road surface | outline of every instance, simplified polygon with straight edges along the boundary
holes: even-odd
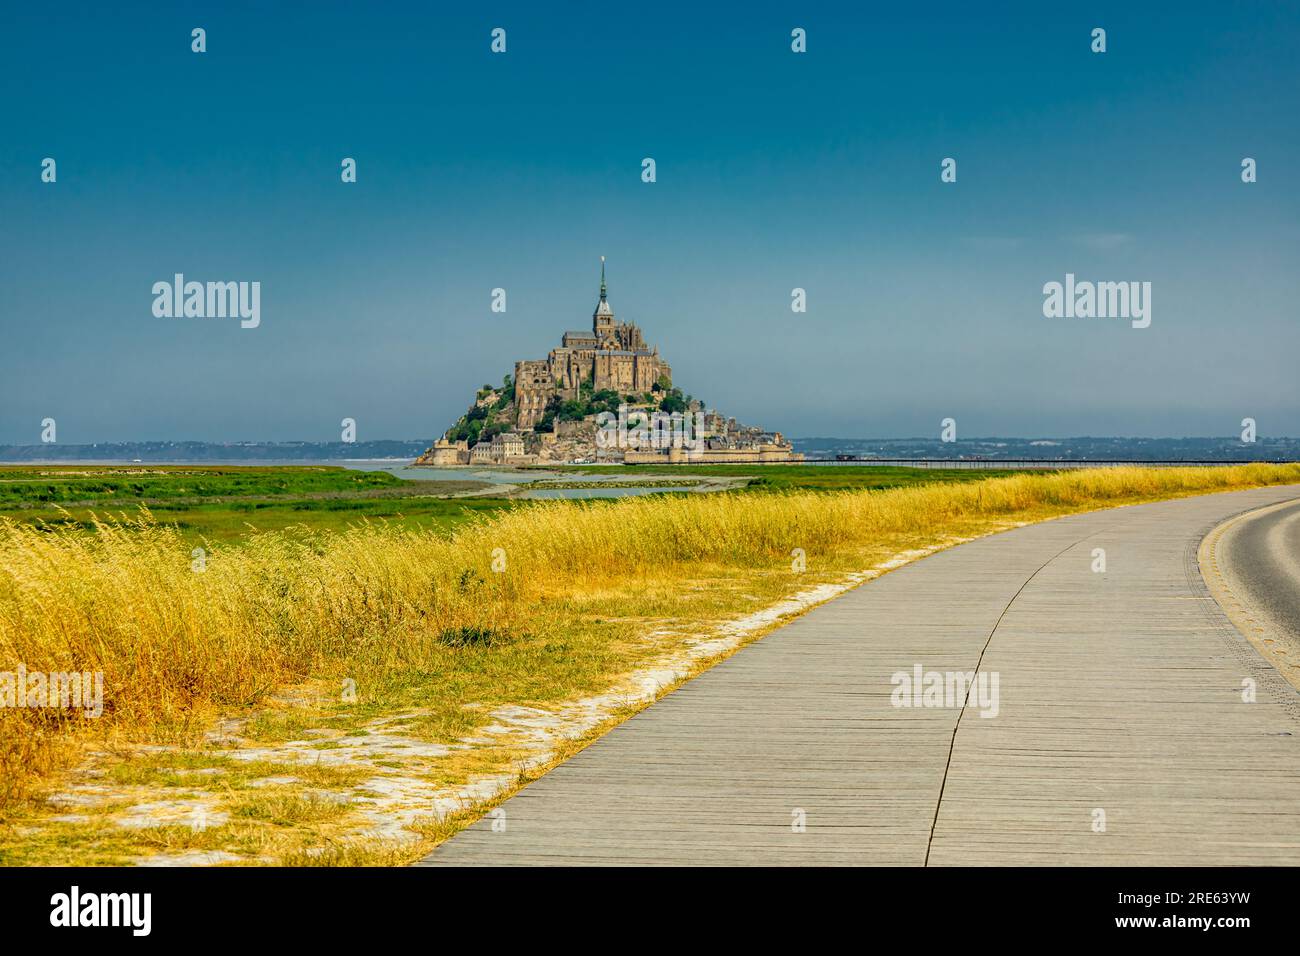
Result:
[[[1197,549],[1206,534],[1234,515],[1300,497],[1300,485],[1190,498],[1061,518],[961,545],[899,569],[809,613],[740,652],[623,724],[504,803],[504,818],[485,818],[435,850],[422,865],[691,865],[1300,864],[1300,695],[1234,626],[1209,591],[1197,565]],[[919,666],[924,672],[976,674],[986,693],[966,702],[959,688],[954,701],[902,698],[895,677]],[[1263,528],[1232,539],[1245,556],[1275,532]],[[1249,570],[1233,569],[1267,594],[1270,571]]]
[[[1224,524],[1207,538],[1208,550],[1202,548],[1201,561],[1213,594],[1241,630],[1250,637],[1277,668],[1292,678],[1292,683],[1300,683],[1300,502],[1288,502],[1246,513]]]

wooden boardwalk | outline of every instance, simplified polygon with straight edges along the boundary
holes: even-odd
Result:
[[[1233,514],[1300,495],[1294,486],[1198,497],[1063,518],[969,543],[892,572],[777,630],[639,714],[504,803],[504,831],[486,818],[437,849],[422,865],[699,865],[1300,864],[1300,697],[1236,631],[1209,595],[1196,564],[1197,543],[1210,528]],[[998,715],[981,718],[978,707],[893,707],[891,675],[919,664],[927,671],[998,674]],[[1106,573],[1093,572],[1093,548],[1105,548]],[[1244,679],[1255,681],[1256,702],[1242,701]]]

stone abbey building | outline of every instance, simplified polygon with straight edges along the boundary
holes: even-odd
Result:
[[[692,445],[684,434],[666,447],[640,448],[639,443],[609,447],[599,441],[600,413],[593,411],[592,397],[602,392],[615,392],[622,416],[624,406],[641,416],[662,414],[665,397],[686,404],[679,390],[673,390],[671,368],[647,342],[637,324],[617,322],[607,296],[603,255],[599,295],[590,330],[564,332],[560,346],[551,350],[545,360],[516,361],[514,374],[500,390],[485,384],[464,416],[414,463],[418,465],[447,466],[527,465],[542,462],[590,463],[596,461],[635,463],[729,461],[755,463],[802,460],[780,434],[741,424],[691,400],[679,417],[689,416],[693,423]],[[543,430],[536,427],[547,418],[548,406],[574,399],[587,411],[579,417],[558,415],[553,407]],[[606,395],[599,398],[605,414],[612,414]]]
[[[641,330],[633,323],[618,323],[607,298],[604,261],[602,256],[601,280],[598,304],[593,314],[591,330],[565,331],[561,346],[550,351],[545,360],[524,360],[516,363],[514,377],[517,428],[531,429],[543,416],[551,398],[557,395],[561,400],[578,399],[582,381],[590,381],[594,391],[611,390],[623,395],[649,393],[656,383],[664,380],[665,387],[671,386],[671,368],[659,355],[657,347],[648,348]]]

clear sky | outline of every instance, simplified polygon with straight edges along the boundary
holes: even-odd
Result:
[[[359,439],[433,437],[452,423],[482,382],[498,382],[518,358],[543,358],[565,329],[589,326],[602,254],[608,256],[610,300],[619,318],[636,320],[673,366],[677,384],[731,415],[796,436],[937,436],[941,418],[957,418],[959,435],[1230,435],[1253,416],[1262,435],[1300,434],[1300,11],[1294,3],[518,3],[122,3],[5,5],[0,42],[0,442],[37,443],[42,418],[56,418],[61,443],[127,440],[337,440],[342,417],[356,418]],[[1083,280],[1152,282],[1152,323],[1043,317],[1043,285],[1070,272]],[[151,287],[180,271],[189,279],[261,282],[261,323],[153,316]],[[1258,183],[1241,183],[1241,158],[1258,160]],[[490,53],[491,28],[507,29],[507,53]],[[340,182],[341,158],[357,159],[358,182]],[[191,53],[191,28],[206,28],[208,52]],[[792,28],[807,29],[807,54],[790,51]],[[957,183],[939,182],[943,158],[957,159]],[[1107,53],[1091,53],[1091,29],[1107,29]],[[490,311],[492,288],[507,289],[507,313]],[[792,288],[807,289],[808,312],[791,312]],[[57,183],[41,183],[43,158],[57,160]],[[642,158],[656,159],[657,183],[641,182]]]

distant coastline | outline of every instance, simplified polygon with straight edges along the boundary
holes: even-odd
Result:
[[[885,439],[818,437],[792,439],[793,448],[811,460],[833,460],[839,457],[897,459],[990,460],[1029,459],[1071,461],[1106,460],[1157,461],[1300,461],[1300,438],[1264,437],[1247,444],[1234,437],[1140,438],[1082,436],[1062,438],[1028,438],[998,437],[965,439],[952,442],[923,438]],[[86,462],[303,464],[347,461],[412,462],[430,446],[432,438],[354,442],[240,442],[166,441],[69,444],[0,445],[0,463],[77,463]]]
[[[70,444],[0,445],[0,463],[60,462],[149,462],[226,463],[239,462],[277,464],[349,460],[409,462],[420,456],[432,439],[343,442],[219,442],[185,441],[107,442],[88,444]]]

